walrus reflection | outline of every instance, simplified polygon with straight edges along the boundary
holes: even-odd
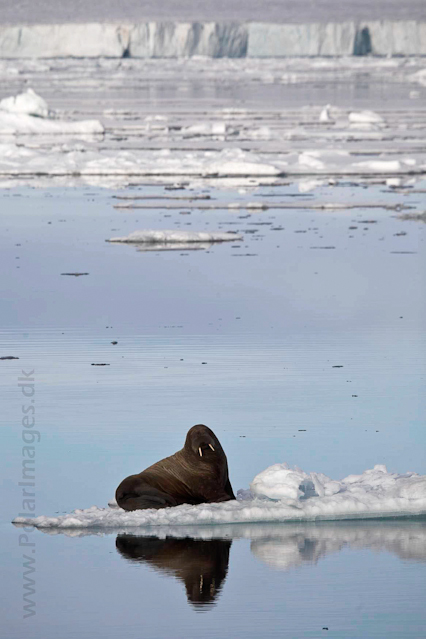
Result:
[[[227,458],[218,439],[211,429],[202,424],[191,427],[187,434],[184,447],[173,455],[159,461],[138,474],[129,476],[121,482],[116,491],[116,501],[121,508],[128,511],[153,508],[158,509],[180,505],[221,502],[235,499],[228,475]]]
[[[116,547],[119,553],[128,560],[134,562],[146,563],[155,569],[182,580],[185,585],[188,602],[196,608],[201,609],[215,603],[228,572],[229,554],[232,540],[215,539],[211,540],[197,540],[189,538],[180,539],[174,538],[160,539],[156,537],[146,537],[123,534],[117,536]]]

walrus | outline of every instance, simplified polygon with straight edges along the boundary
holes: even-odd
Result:
[[[220,592],[227,575],[230,549],[233,540],[214,539],[210,540],[201,540],[189,538],[172,538],[160,539],[156,537],[147,537],[121,534],[116,537],[116,547],[119,553],[129,561],[143,564],[147,564],[156,570],[175,577],[184,582],[188,601],[196,608],[201,608],[214,604]]]
[[[227,459],[219,441],[211,429],[204,425],[200,424],[194,426],[188,431],[184,447],[173,455],[165,458],[138,474],[129,476],[121,482],[116,491],[116,503],[126,511],[152,508],[157,509],[176,506],[182,504],[194,504],[220,502],[236,499],[228,477]]]

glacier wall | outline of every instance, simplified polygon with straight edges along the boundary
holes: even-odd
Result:
[[[349,21],[337,23],[276,24],[255,22],[247,23],[190,22],[149,22],[123,25],[102,23],[10,26],[0,26],[0,58],[100,57],[175,58],[196,56],[242,58],[368,55],[387,56],[426,56],[426,22],[406,21],[380,21],[358,22]]]

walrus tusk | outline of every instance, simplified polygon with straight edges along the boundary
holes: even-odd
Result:
[[[202,457],[202,451],[201,447],[198,448],[200,457]]]
[[[213,452],[215,451],[214,447],[212,446],[214,445],[209,444],[209,446]]]

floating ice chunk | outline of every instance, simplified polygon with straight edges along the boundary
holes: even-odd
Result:
[[[401,186],[402,182],[401,178],[388,178],[386,181],[386,185],[390,187],[397,187]]]
[[[203,122],[189,126],[182,129],[182,133],[192,135],[225,135],[226,131],[226,126],[225,122]]]
[[[380,173],[390,173],[397,172],[401,171],[401,163],[397,160],[383,161],[385,160],[376,160],[372,161],[366,161],[355,163],[353,166],[364,170],[369,172]]]
[[[10,113],[14,113],[25,114],[45,118],[49,116],[49,110],[46,101],[38,95],[30,87],[26,91],[18,95],[5,98],[0,101],[0,110]]]
[[[319,122],[324,123],[330,123],[334,122],[334,121],[330,114],[331,104],[327,104],[322,110],[319,117]]]
[[[271,129],[267,126],[257,128],[246,131],[240,131],[240,137],[246,137],[250,139],[257,140],[270,140],[273,136]]]
[[[410,472],[403,475],[388,472],[385,466],[378,465],[359,475],[351,475],[340,481],[333,480],[321,473],[306,473],[302,470],[289,468],[286,464],[274,464],[255,477],[251,484],[251,491],[239,491],[237,500],[214,504],[185,505],[157,510],[151,509],[129,512],[116,507],[100,508],[95,506],[58,517],[39,516],[35,518],[17,517],[12,523],[55,529],[123,528],[151,526],[179,526],[216,524],[358,519],[417,516],[426,514],[426,477]],[[312,485],[314,489],[309,497],[307,488]]]
[[[0,101],[0,133],[6,134],[23,133],[38,133],[87,134],[100,133],[104,133],[104,128],[98,120],[92,120],[76,122],[70,122],[51,118],[52,113],[49,109],[46,101],[29,88],[28,90],[20,94],[6,98]]]
[[[348,118],[351,123],[370,124],[382,124],[386,121],[378,114],[372,111],[368,110],[356,112],[350,112]]]
[[[247,176],[252,175],[256,176],[273,175],[277,175],[281,172],[279,169],[272,165],[259,162],[251,162],[244,160],[240,161],[231,161],[220,163],[214,163],[203,171],[204,176],[214,174],[222,176]]]
[[[325,164],[317,157],[315,152],[304,152],[299,155],[298,161],[300,166],[306,167],[317,170],[325,169]]]
[[[75,134],[82,135],[104,133],[104,126],[97,120],[91,120],[74,122],[36,117],[25,114],[4,112],[0,111],[0,133],[5,134],[27,133],[36,134],[56,134],[71,135]]]
[[[409,76],[408,77],[409,80],[416,82],[423,86],[426,86],[426,68],[424,68]]]
[[[231,232],[196,232],[168,230],[138,230],[125,237],[115,237],[108,240],[108,242],[127,243],[167,244],[178,243],[208,243],[243,240],[242,236]]]

